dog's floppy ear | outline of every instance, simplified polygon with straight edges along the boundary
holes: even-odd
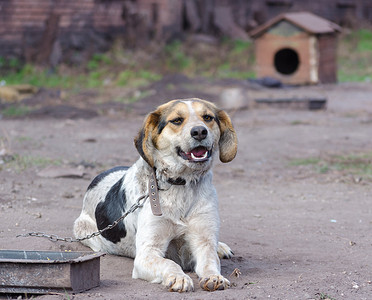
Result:
[[[157,111],[155,111],[149,114],[148,114],[144,121],[143,125],[138,134],[134,140],[135,146],[137,150],[143,159],[152,167],[154,167],[154,163],[153,154],[155,147],[154,143],[154,139],[156,134],[156,129],[159,123],[160,117],[160,113]]]
[[[221,134],[219,142],[219,146],[220,158],[221,162],[226,163],[231,161],[235,158],[237,151],[237,136],[232,124],[231,120],[227,113],[220,109],[217,113],[218,122],[220,129]]]

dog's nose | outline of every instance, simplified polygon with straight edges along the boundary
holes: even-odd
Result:
[[[203,126],[196,126],[192,128],[190,133],[193,138],[199,141],[201,141],[206,138],[208,134],[208,130]]]

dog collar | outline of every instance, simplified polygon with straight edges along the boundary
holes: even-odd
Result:
[[[149,195],[150,203],[153,215],[158,216],[162,216],[162,212],[160,204],[159,195],[159,191],[156,176],[155,171],[152,167],[152,171],[150,175],[149,184]]]
[[[184,185],[186,184],[186,180],[180,177],[179,177],[175,179],[171,178],[170,178],[166,181],[170,184],[175,185]]]
[[[162,212],[160,204],[159,193],[159,189],[156,177],[156,168],[152,168],[152,171],[150,175],[148,190],[149,190],[149,196],[152,213],[156,216],[161,216]],[[172,185],[184,185],[186,184],[186,180],[180,177],[179,177],[175,179],[171,178],[168,179],[167,182]]]

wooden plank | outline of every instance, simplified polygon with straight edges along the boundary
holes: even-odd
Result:
[[[312,110],[317,110],[326,109],[327,98],[260,98],[255,100],[255,107],[264,107],[285,108],[299,109]]]

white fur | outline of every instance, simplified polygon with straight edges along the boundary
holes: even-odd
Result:
[[[229,281],[220,275],[220,262],[219,257],[230,257],[232,253],[230,248],[224,243],[218,243],[219,221],[217,195],[212,183],[212,176],[211,167],[218,145],[220,133],[217,125],[209,129],[197,115],[190,102],[186,102],[189,116],[187,122],[177,135],[165,126],[158,146],[153,153],[159,187],[160,202],[163,215],[159,217],[152,214],[149,201],[145,202],[143,207],[128,215],[124,220],[127,235],[115,244],[100,236],[82,242],[96,251],[100,251],[134,258],[133,278],[140,278],[152,282],[161,283],[166,286],[172,291],[192,291],[194,288],[192,280],[183,270],[194,270],[199,277],[202,288],[209,290],[224,289],[229,287]],[[133,205],[139,196],[148,193],[147,186],[151,168],[141,157],[133,166],[126,171],[119,171],[109,174],[93,188],[87,191],[81,214],[74,224],[74,233],[76,237],[80,238],[97,231],[95,216],[96,205],[105,200],[106,195],[112,186],[125,175],[122,187],[125,191],[126,197],[126,210]],[[199,146],[213,147],[212,157],[206,163],[196,164],[185,160],[176,154],[174,149],[178,146],[187,151]],[[189,135],[192,127],[202,125],[208,128],[208,135],[205,140],[198,142]],[[186,180],[186,185],[171,185],[166,179],[181,177]]]

